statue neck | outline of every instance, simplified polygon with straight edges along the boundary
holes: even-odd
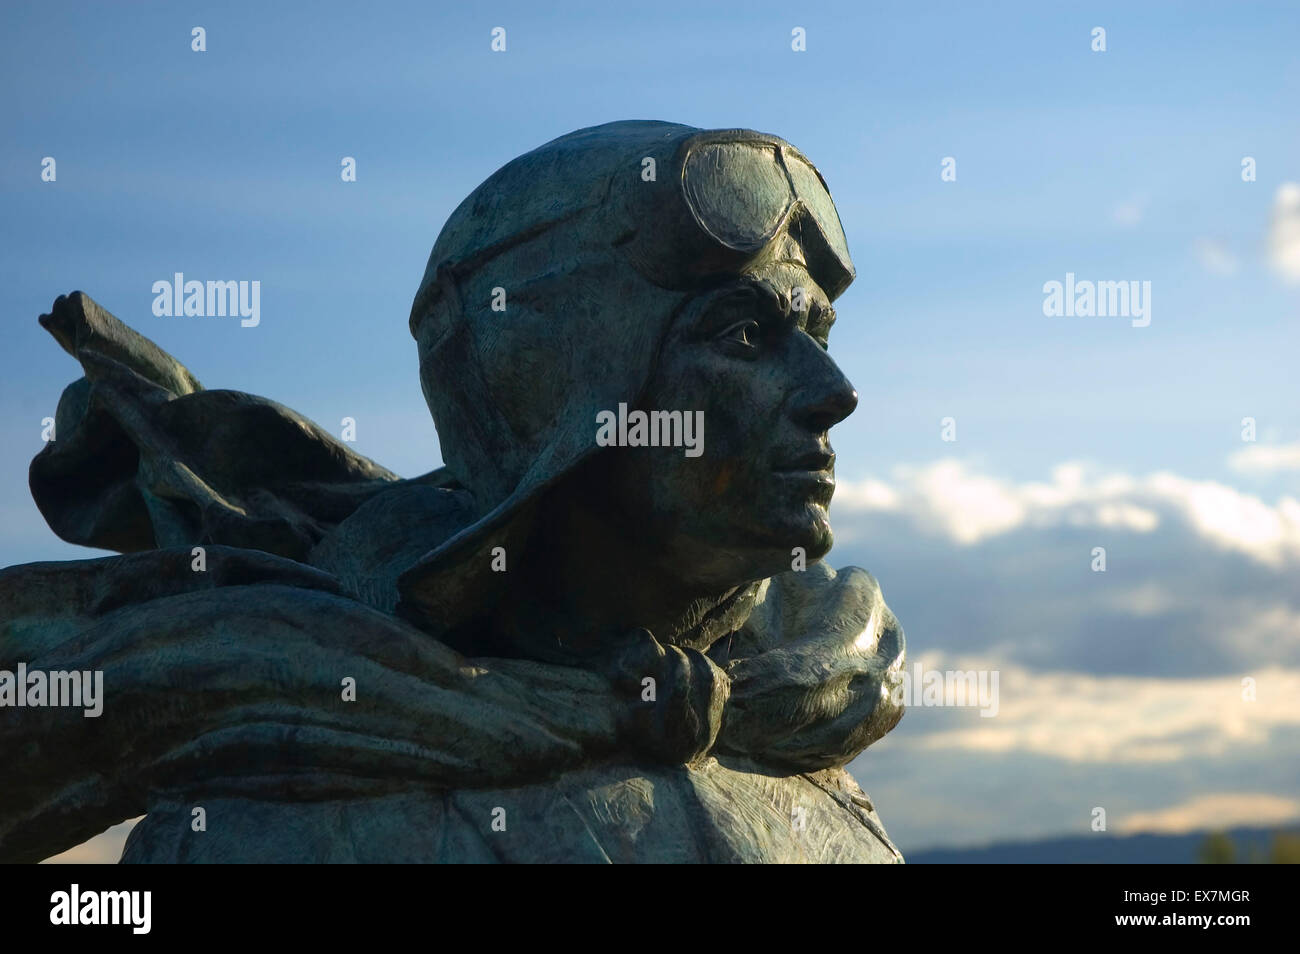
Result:
[[[507,642],[509,653],[558,662],[577,661],[596,652],[614,635],[637,629],[648,629],[659,642],[705,651],[719,639],[739,629],[751,611],[759,583],[746,581],[720,588],[700,585],[684,577],[671,560],[658,560],[646,549],[654,535],[643,528],[626,527],[569,494],[555,496],[540,506],[527,550],[510,571],[509,594],[494,614],[492,628]]]

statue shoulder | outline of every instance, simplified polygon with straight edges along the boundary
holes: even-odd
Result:
[[[308,562],[338,578],[346,594],[372,607],[391,614],[399,601],[397,578],[427,552],[473,520],[473,496],[446,477],[442,470],[425,477],[401,482],[380,492],[344,520],[311,551]]]

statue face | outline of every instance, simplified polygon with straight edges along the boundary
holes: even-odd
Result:
[[[642,410],[703,411],[703,451],[688,457],[680,447],[610,447],[607,502],[630,530],[629,536],[651,549],[650,557],[704,586],[731,586],[791,569],[793,547],[803,547],[809,561],[824,557],[833,542],[827,511],[834,489],[833,455],[826,432],[855,409],[858,395],[825,349],[834,310],[801,261],[778,260],[779,249],[767,263],[755,266],[732,282],[688,303],[669,330],[653,376],[639,405]],[[786,246],[787,258],[800,258],[793,244]]]

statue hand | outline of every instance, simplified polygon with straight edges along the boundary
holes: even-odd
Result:
[[[648,630],[639,629],[623,634],[603,656],[597,667],[614,683],[616,691],[628,701],[620,725],[620,737],[639,754],[670,764],[685,764],[706,755],[717,739],[730,686],[727,676],[708,657],[693,649],[660,644]]]

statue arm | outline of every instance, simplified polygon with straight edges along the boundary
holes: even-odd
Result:
[[[68,563],[31,564],[0,570],[0,670],[102,672],[102,712],[94,718],[72,707],[0,707],[0,753],[4,754],[7,781],[0,789],[0,862],[39,861],[79,843],[118,822],[147,812],[151,792],[171,792],[198,799],[206,792],[303,800],[386,793],[411,784],[444,787],[520,784],[576,767],[615,747],[617,717],[605,679],[595,674],[520,661],[469,660],[404,623],[338,594],[331,577],[309,567],[256,551],[211,547],[203,574],[191,571],[189,550],[160,551]]]

